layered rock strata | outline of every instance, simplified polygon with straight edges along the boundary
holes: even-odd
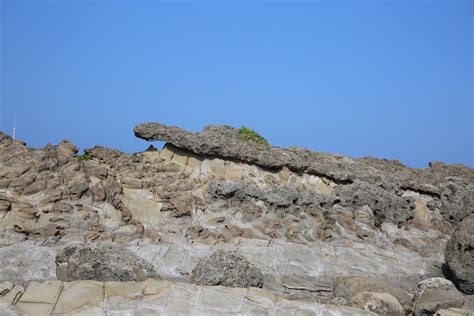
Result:
[[[218,280],[218,284],[245,288],[218,287],[241,303],[230,309],[236,314],[244,313],[241,292],[255,291],[252,286],[263,287],[263,296],[272,295],[292,306],[283,311],[336,314],[342,311],[363,313],[371,305],[375,311],[412,311],[417,284],[424,279],[443,276],[444,248],[455,226],[473,212],[474,190],[474,171],[466,166],[432,163],[428,169],[411,169],[397,162],[370,158],[356,159],[292,148],[284,149],[241,141],[232,127],[209,127],[199,134],[159,125],[139,125],[134,133],[148,139],[161,139],[168,142],[162,150],[149,150],[131,155],[116,150],[98,146],[85,150],[85,156],[78,156],[78,148],[68,141],[33,149],[0,132],[0,281],[10,282],[9,296],[20,298],[23,294],[13,294],[12,288],[20,289],[45,282],[59,282],[63,288],[73,283],[54,281],[90,278],[86,286],[102,281],[130,281],[129,286],[139,286],[141,280],[156,278],[145,282],[169,282],[172,289],[165,295],[171,297],[187,291],[180,288],[192,288],[193,294],[182,301],[198,302],[197,289],[208,289],[197,280]],[[106,260],[118,260],[119,254],[107,256],[93,273],[73,273],[77,267],[90,271],[94,261],[74,250],[74,256],[62,256],[70,249],[118,249],[135,254],[121,265],[130,277],[122,280]],[[219,252],[236,254],[222,259],[223,267],[253,267],[255,272],[248,283],[237,284],[208,259]],[[337,284],[372,284],[372,295],[356,285],[350,285],[352,292],[341,291]],[[184,304],[183,314],[194,310],[212,313],[212,308]],[[15,298],[4,310],[13,314],[17,311]],[[100,298],[98,313],[105,313],[106,300]],[[273,303],[266,312],[277,313],[279,307]],[[115,310],[135,310],[126,303]],[[464,311],[473,300],[465,295]],[[142,262],[141,269],[132,268],[136,262]],[[206,302],[215,305],[218,300],[209,298]],[[74,262],[70,271],[63,264]],[[49,305],[48,313],[57,309]],[[336,304],[351,306],[348,310]],[[338,277],[351,277],[343,282]],[[258,314],[260,302],[253,313]],[[171,307],[166,314],[177,311]],[[44,301],[24,301],[31,304]]]

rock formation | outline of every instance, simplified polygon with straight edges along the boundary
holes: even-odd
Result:
[[[462,291],[469,294],[474,294],[474,213],[463,220],[454,231],[446,246],[445,255],[446,261],[454,277],[454,280]]]
[[[64,281],[84,280],[107,281],[117,281],[121,282],[132,281],[142,281],[151,278],[157,278],[159,277],[150,263],[139,257],[130,250],[115,246],[105,245],[94,247],[79,244],[66,247],[62,252],[57,255],[55,260],[57,265],[57,279]]]
[[[221,251],[223,250],[218,250],[208,258],[201,259],[193,270],[191,280],[193,283],[205,285],[220,285],[230,287],[248,288],[253,287],[261,288],[263,284],[263,276],[262,272],[244,258],[236,253]]]
[[[474,171],[466,166],[431,163],[427,169],[412,169],[396,161],[367,158],[355,159],[297,148],[281,148],[240,138],[238,129],[227,126],[209,126],[199,133],[148,122],[134,128],[136,136],[149,140],[165,140],[162,150],[151,148],[132,155],[101,146],[85,149],[83,155],[78,155],[78,148],[69,141],[34,149],[0,132],[0,305],[0,315],[48,315],[52,313],[115,314],[297,314],[398,315],[428,311],[442,313],[469,312],[474,300],[460,280],[469,280],[469,246],[461,252],[454,250],[457,244],[469,245],[469,228],[463,228],[474,210]],[[417,285],[424,280],[443,277],[444,249],[449,239],[446,258],[464,295],[453,288],[435,291],[442,304],[432,300],[432,288]]]

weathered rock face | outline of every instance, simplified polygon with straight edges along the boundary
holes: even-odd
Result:
[[[456,228],[446,246],[445,255],[446,261],[453,274],[456,283],[461,291],[470,294],[474,294],[474,214],[464,219]]]
[[[56,266],[54,262],[55,252],[46,247],[36,247],[32,244],[28,243],[23,243],[0,248],[0,282],[5,281],[13,282],[19,285],[24,285],[31,281],[35,281],[49,279],[53,279],[55,276],[55,272]]]
[[[455,308],[459,308],[463,306],[464,302],[464,298],[456,289],[454,285],[451,281],[441,278],[430,278],[419,283],[415,291],[413,313],[415,316],[428,315],[433,315],[438,309]]]
[[[220,285],[230,287],[238,287],[242,288],[255,287],[262,287],[263,283],[263,276],[262,272],[247,260],[236,253],[228,252],[220,250],[222,251],[217,251],[208,258],[200,260],[192,272],[191,281],[201,285]]]
[[[333,295],[333,301],[342,303],[353,302],[358,302],[359,306],[363,302],[368,302],[371,298],[364,294],[356,298],[357,294],[368,292],[366,291],[377,293],[385,293],[394,297],[401,305],[406,313],[410,313],[412,310],[412,297],[408,294],[409,290],[388,283],[382,280],[378,280],[364,277],[348,276],[340,276],[335,279]],[[390,303],[389,305],[393,307],[395,304]],[[396,312],[397,308],[391,310]]]
[[[298,148],[286,148],[270,147],[252,142],[240,141],[238,130],[229,126],[209,126],[199,133],[193,133],[173,126],[169,127],[158,123],[145,123],[134,127],[135,136],[143,139],[165,141],[177,147],[199,155],[235,160],[275,170],[280,170],[285,167],[299,174],[305,173],[327,179],[337,184],[345,184],[333,200],[346,205],[368,204],[377,213],[400,224],[416,216],[414,211],[415,205],[411,199],[403,198],[404,192],[417,192],[434,199],[429,207],[434,211],[437,207],[445,219],[457,223],[472,212],[474,208],[474,171],[461,165],[445,165],[441,163],[431,163],[429,169],[411,169],[396,161],[380,160],[371,158],[353,159],[341,156],[314,152]]]
[[[136,280],[159,275],[164,289],[148,301],[138,281],[129,281],[120,299],[131,297],[140,303],[111,303],[106,309],[118,313],[142,314],[141,308],[153,304],[153,308],[142,313],[184,314],[192,309],[208,314],[244,312],[277,314],[320,313],[371,313],[358,308],[338,307],[333,303],[396,310],[395,298],[408,313],[412,311],[412,297],[419,280],[442,276],[445,246],[456,224],[472,211],[472,169],[435,163],[425,170],[410,169],[396,162],[369,158],[356,159],[295,149],[284,149],[241,142],[233,128],[211,127],[201,134],[184,133],[168,135],[174,144],[167,143],[161,151],[149,150],[132,155],[100,146],[84,150],[88,156],[78,157],[76,146],[66,141],[41,148],[31,148],[0,133],[0,257],[6,268],[0,271],[1,280],[11,282],[7,296],[19,297],[32,280],[48,282],[66,293],[58,302],[75,301],[69,295],[76,293],[93,293],[82,299],[93,307],[110,302],[101,293],[108,282],[87,281],[59,282],[55,280],[112,276],[114,280]],[[238,278],[204,263],[218,251],[240,254],[247,262],[237,258],[222,266],[246,266],[256,277],[242,274],[243,283],[229,282],[230,286],[262,286],[263,289],[201,286],[194,284],[193,270],[207,280],[222,282]],[[53,308],[57,296],[51,295],[44,304],[26,300],[21,308]],[[61,303],[52,309],[63,314],[82,307]],[[104,260],[97,260],[97,249],[113,245],[121,251],[103,252]],[[345,283],[350,293],[342,293],[340,276],[353,280]],[[240,147],[250,158],[229,148],[233,142]],[[143,270],[131,268],[142,259],[148,262]],[[177,303],[157,302],[165,296],[176,297]],[[69,270],[66,261],[76,262],[78,269]],[[16,311],[16,304],[9,303],[6,314]],[[119,265],[122,253],[132,259]],[[254,291],[259,293],[247,301],[244,295]],[[81,245],[67,256],[62,255],[77,245]],[[367,289],[382,296],[363,294]],[[218,139],[213,145],[209,140],[211,134]],[[165,279],[184,283],[167,283]],[[468,307],[472,300],[465,296]]]
[[[83,280],[70,282],[50,281],[40,283],[36,282],[30,283],[26,288],[8,282],[0,283],[0,314],[8,316],[41,315],[161,315],[165,316],[186,315],[332,315],[374,316],[378,314],[354,308],[297,300],[287,300],[277,296],[266,290],[254,288],[235,288],[199,286],[193,284],[154,280],[150,279],[144,282],[107,282],[87,281]]]
[[[403,308],[400,304],[395,297],[387,293],[381,293],[366,291],[360,292],[351,299],[351,305],[362,309],[375,312],[379,315],[388,316],[404,316]]]
[[[114,246],[101,246],[93,247],[82,245],[75,245],[65,248],[56,258],[56,263],[58,266],[58,279],[63,281],[84,280],[107,281],[118,281],[122,282],[131,281],[142,281],[151,278],[158,277],[152,265],[129,250]]]

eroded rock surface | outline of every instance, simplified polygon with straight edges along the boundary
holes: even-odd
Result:
[[[192,272],[191,281],[197,284],[204,285],[220,285],[228,287],[236,287],[243,288],[254,287],[261,288],[263,284],[263,276],[262,272],[247,260],[237,253],[219,250],[212,254],[209,258],[201,259],[193,270]]]
[[[10,283],[0,283],[0,315],[32,315],[36,316],[59,315],[164,315],[168,316],[183,315],[332,315],[361,315],[373,316],[377,314],[355,308],[304,301],[288,300],[275,295],[266,290],[254,288],[228,288],[220,286],[198,286],[193,284],[153,280],[149,280],[145,282],[108,282],[86,281],[82,280],[70,282],[50,281],[39,283],[31,283],[27,288]]]
[[[415,291],[413,313],[415,316],[430,315],[441,309],[454,308],[461,308],[464,304],[464,298],[457,290],[452,282],[446,279],[440,278],[430,278],[419,283]]]
[[[446,261],[453,274],[454,279],[460,290],[468,294],[474,294],[474,214],[464,219],[456,228],[446,246],[445,255]]]
[[[143,123],[134,128],[135,135],[140,138],[152,141],[165,141],[177,147],[199,155],[235,160],[279,171],[284,167],[299,174],[306,173],[326,178],[336,183],[349,185],[341,192],[346,198],[340,202],[356,204],[364,203],[374,208],[374,212],[382,212],[384,216],[402,223],[413,216],[413,204],[408,198],[406,202],[399,198],[407,191],[417,192],[433,198],[432,209],[438,208],[445,219],[457,223],[472,212],[474,208],[474,173],[472,169],[461,165],[447,165],[437,162],[430,163],[430,169],[411,169],[394,160],[383,160],[371,158],[353,159],[342,156],[314,152],[299,148],[279,148],[240,140],[238,129],[223,125],[208,125],[202,132],[194,133],[172,126],[167,126],[157,123]]]
[[[129,250],[121,247],[109,245],[104,245],[93,247],[79,244],[66,247],[56,258],[56,263],[58,266],[58,279],[63,281],[84,280],[107,281],[118,281],[122,282],[131,281],[141,281],[158,276],[152,265]]]
[[[55,292],[75,293],[86,287],[91,294],[83,301],[95,307],[85,313],[107,314],[96,306],[104,303],[101,294],[105,283],[92,281],[59,282],[55,279],[69,280],[66,261],[83,262],[90,273],[78,273],[77,278],[95,278],[92,266],[103,267],[101,275],[113,275],[113,280],[139,280],[158,275],[162,283],[178,281],[185,286],[173,286],[162,295],[177,298],[176,304],[161,301],[155,296],[146,302],[141,297],[141,282],[130,281],[111,310],[119,314],[135,313],[136,303],[124,302],[123,297],[158,306],[151,310],[141,310],[143,314],[182,310],[184,314],[194,310],[222,314],[223,309],[208,306],[238,297],[225,312],[238,314],[248,310],[240,293],[256,291],[272,298],[268,310],[264,297],[258,296],[252,313],[343,313],[363,310],[338,307],[334,303],[349,305],[359,302],[391,302],[386,293],[397,299],[406,312],[412,310],[412,300],[417,284],[424,279],[442,276],[445,246],[456,225],[472,211],[473,187],[473,171],[467,167],[434,163],[427,169],[411,169],[397,162],[370,158],[355,159],[292,148],[286,149],[241,142],[231,127],[209,127],[201,135],[165,128],[168,142],[161,150],[148,150],[132,155],[100,146],[85,150],[85,156],[77,157],[78,149],[69,141],[33,149],[0,132],[0,258],[7,268],[0,270],[1,280],[9,281],[8,297],[13,297],[7,310],[13,313],[17,300],[32,281],[43,281]],[[193,269],[219,251],[237,253],[252,265],[258,276],[237,286],[246,287],[208,291],[208,287],[193,285]],[[116,267],[121,259],[113,257],[99,262],[94,254],[81,259],[80,251],[71,251],[75,255],[61,256],[73,247],[98,248],[113,246],[146,262],[144,274],[132,268],[117,274],[117,268],[134,266],[131,262]],[[78,305],[70,306],[60,299],[53,309],[61,313],[82,309]],[[337,285],[340,277],[352,278],[351,292],[344,294]],[[46,304],[34,306],[28,297],[21,308],[47,309]],[[370,286],[370,292],[384,294],[376,299],[360,293]],[[212,268],[205,278],[219,280],[219,271]],[[273,297],[286,301],[286,307],[280,310]],[[40,253],[41,260],[32,260],[34,251]],[[204,303],[198,303],[202,292],[206,293]],[[261,285],[263,289],[247,288]],[[40,300],[53,300],[52,296]]]

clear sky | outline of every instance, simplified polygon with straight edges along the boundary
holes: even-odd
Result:
[[[84,0],[42,1],[1,0],[1,71],[0,130],[11,133],[14,112],[17,118],[17,137],[36,147],[69,139],[83,149],[97,144],[132,152],[144,150],[149,144],[134,137],[132,129],[137,123],[155,121],[196,131],[209,124],[223,124],[252,127],[277,146],[301,146],[320,151],[344,154],[353,157],[372,156],[399,160],[411,166],[426,167],[429,161],[461,163],[474,167],[473,59],[474,45],[474,1],[437,0],[325,1],[134,1]]]

